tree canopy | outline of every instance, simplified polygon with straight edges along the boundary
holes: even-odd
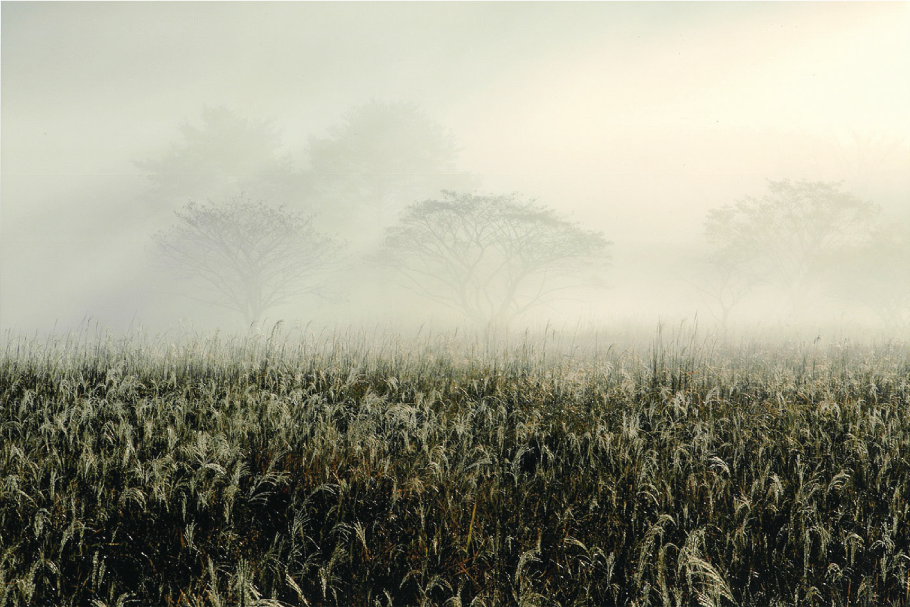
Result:
[[[386,103],[375,100],[348,110],[343,114],[341,123],[330,129],[327,137],[310,137],[308,152],[313,191],[325,215],[342,227],[353,220],[359,228],[381,228],[393,222],[398,212],[407,205],[448,187],[464,187],[470,178],[456,169],[458,150],[453,134],[410,103]]]
[[[182,205],[189,200],[226,198],[235,192],[244,192],[251,197],[289,202],[296,198],[302,183],[299,173],[295,171],[290,155],[282,151],[281,133],[272,120],[250,120],[239,116],[223,106],[203,108],[198,126],[186,121],[179,126],[180,138],[161,156],[139,161],[134,164],[147,173],[149,184],[148,198],[157,204]]]
[[[458,311],[477,324],[502,326],[530,309],[552,300],[557,292],[584,283],[583,270],[600,270],[608,258],[609,243],[600,232],[585,230],[548,208],[523,199],[519,194],[494,196],[444,191],[441,197],[413,204],[404,210],[397,225],[388,229],[383,246],[383,255],[399,272],[404,284],[416,292]]]
[[[761,282],[776,285],[784,289],[795,311],[803,306],[808,289],[819,281],[826,270],[826,264],[838,250],[868,240],[879,211],[877,206],[843,190],[839,182],[782,181],[769,181],[768,192],[761,199],[748,196],[733,204],[710,211],[705,223],[705,235],[717,256],[737,261],[740,272],[747,272]]]
[[[235,310],[249,323],[260,321],[268,310],[306,294],[324,295],[328,293],[327,277],[339,262],[342,246],[330,237],[319,233],[312,227],[312,219],[279,207],[274,208],[243,196],[237,196],[222,202],[202,205],[191,202],[176,213],[177,221],[169,230],[157,233],[154,237],[160,257],[186,278],[194,280],[202,292],[199,299]]]
[[[875,312],[883,323],[890,328],[910,327],[910,229],[901,223],[878,227],[868,242],[842,250],[833,261],[839,270],[828,277],[829,284],[838,299],[859,304]]]

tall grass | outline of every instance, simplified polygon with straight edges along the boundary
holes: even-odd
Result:
[[[905,344],[718,343],[681,332],[622,347],[603,337],[545,331],[497,341],[465,335],[424,335],[412,340],[365,332],[294,335],[277,330],[254,338],[186,336],[175,339],[78,334],[46,340],[9,338],[0,359],[0,605],[837,605],[910,605],[910,351]]]

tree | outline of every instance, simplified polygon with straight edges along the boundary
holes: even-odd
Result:
[[[328,292],[326,279],[339,261],[342,246],[328,236],[315,232],[311,219],[286,210],[282,206],[276,209],[239,195],[223,203],[201,205],[191,202],[176,214],[179,221],[167,231],[154,235],[160,257],[185,277],[199,281],[205,292],[202,300],[227,307],[241,313],[247,323],[258,322],[269,309],[289,302],[299,295],[312,294],[325,296]]]
[[[322,215],[339,227],[346,226],[353,218],[361,232],[364,227],[377,229],[377,235],[407,205],[447,187],[452,188],[469,186],[469,177],[455,168],[458,149],[453,135],[410,103],[386,103],[375,101],[345,111],[340,124],[330,129],[327,138],[310,137],[308,149],[310,175],[315,195],[322,203]]]
[[[137,166],[148,174],[149,184],[148,198],[156,204],[182,206],[187,200],[210,199],[223,199],[235,192],[244,192],[252,197],[270,200],[293,200],[302,186],[300,175],[294,169],[290,155],[282,152],[281,134],[272,121],[258,121],[241,118],[229,109],[220,106],[203,108],[199,127],[184,121],[179,127],[180,140],[172,144],[167,152],[158,157],[135,162]]]
[[[705,234],[716,255],[721,258],[743,260],[740,268],[762,282],[779,286],[785,291],[794,310],[802,310],[809,287],[817,283],[824,273],[826,259],[842,248],[867,240],[879,211],[877,206],[843,190],[839,182],[769,181],[768,193],[760,199],[748,196],[734,204],[710,211],[705,223]]]
[[[725,334],[728,328],[730,316],[734,308],[743,301],[752,289],[753,285],[753,280],[743,259],[725,255],[715,251],[709,257],[706,261],[706,270],[700,278],[700,282],[694,286]]]
[[[410,205],[401,215],[398,225],[388,229],[383,246],[383,254],[399,271],[404,284],[416,292],[462,313],[472,321],[490,326],[503,326],[522,313],[551,299],[557,291],[578,285],[583,270],[606,262],[609,244],[601,233],[582,229],[549,209],[523,199],[517,194],[506,196],[478,195],[443,191],[441,199],[428,200]]]
[[[843,179],[851,191],[864,193],[879,190],[882,186],[886,186],[896,178],[905,182],[907,173],[906,168],[910,162],[910,150],[905,136],[887,132],[851,130],[848,138],[831,132],[823,135],[814,135],[810,133],[800,133],[796,135],[800,141],[806,143],[809,149],[793,150],[791,154],[802,156],[801,160],[808,156],[812,161],[812,167],[817,175],[828,174]]]
[[[842,251],[831,262],[839,271],[829,274],[829,286],[839,299],[865,307],[876,313],[884,325],[893,329],[910,327],[910,233],[906,225],[892,224],[878,227],[869,241]]]

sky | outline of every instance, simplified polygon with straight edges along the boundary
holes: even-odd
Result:
[[[375,99],[413,102],[454,133],[460,146],[459,168],[479,175],[485,192],[521,192],[602,232],[618,246],[696,246],[706,212],[746,195],[760,196],[769,178],[843,179],[854,192],[877,201],[895,221],[910,222],[910,3],[658,3],[368,3],[346,2],[256,3],[2,2],[0,242],[0,329],[70,325],[87,314],[120,319],[148,313],[133,295],[153,227],[138,201],[147,183],[134,161],[161,154],[178,136],[178,124],[197,119],[203,106],[223,105],[250,119],[273,119],[283,133],[286,150],[299,158],[309,136],[323,136],[347,108]],[[858,141],[893,143],[892,153],[874,163],[864,162]]]

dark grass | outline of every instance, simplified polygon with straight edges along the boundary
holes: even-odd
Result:
[[[545,337],[500,344],[438,337],[416,342],[356,335],[305,340],[278,339],[275,334],[255,340],[188,339],[175,346],[161,342],[70,339],[54,343],[10,339],[0,365],[0,605],[817,605],[910,605],[910,351],[905,344],[720,344],[691,339],[627,350],[578,336],[566,344]]]

